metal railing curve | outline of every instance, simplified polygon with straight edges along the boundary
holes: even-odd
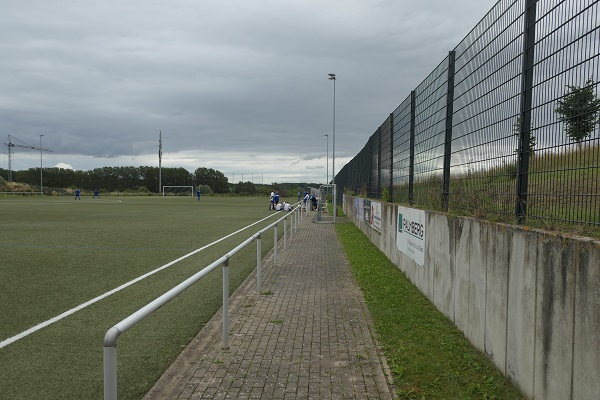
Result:
[[[302,205],[296,204],[292,211],[286,212],[284,216],[278,219],[266,227],[260,230],[220,258],[135,312],[111,327],[105,334],[103,342],[104,400],[117,400],[117,358],[116,345],[119,337],[161,307],[218,267],[223,265],[223,304],[222,308],[223,316],[223,328],[222,333],[223,349],[228,349],[229,313],[229,260],[237,253],[249,244],[255,241],[257,242],[257,290],[260,291],[262,262],[261,257],[261,235],[273,227],[274,231],[273,267],[277,266],[277,248],[278,240],[277,227],[282,220],[284,224],[283,239],[285,251],[287,247],[287,236],[288,230],[292,240],[294,231],[298,231],[299,225],[302,220]],[[287,223],[288,217],[291,221],[291,228],[287,230]]]

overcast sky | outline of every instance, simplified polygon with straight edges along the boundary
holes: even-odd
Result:
[[[239,0],[119,0],[91,1],[81,0],[0,0],[0,134],[2,141],[0,167],[8,169],[7,135],[13,136],[12,143],[39,147],[42,134],[42,147],[52,150],[43,154],[43,167],[66,166],[80,171],[106,166],[158,166],[159,130],[163,141],[162,167],[212,168],[223,172],[230,182],[251,181],[256,183],[289,182],[325,182],[328,168],[331,180],[333,148],[333,81],[327,80],[327,73],[336,73],[335,172],[339,170],[361,150],[378,126],[472,29],[497,2],[493,0],[331,0],[327,1]],[[13,170],[40,167],[40,151],[15,147]],[[329,168],[326,161],[329,140]]]

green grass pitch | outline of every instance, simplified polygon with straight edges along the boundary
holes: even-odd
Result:
[[[202,197],[199,203],[195,197],[113,197],[94,199],[84,196],[80,202],[71,197],[0,197],[0,342],[5,340],[193,251],[265,217],[270,218],[71,315],[0,349],[0,398],[21,399],[103,399],[103,362],[102,343],[105,332],[113,325],[219,258],[281,215],[268,210],[268,198]],[[135,327],[121,336],[118,343],[118,359],[119,399],[139,399],[151,386],[221,305],[221,268],[217,269]],[[234,290],[256,266],[256,245],[252,243],[231,259],[230,267],[230,291]],[[273,231],[263,234],[262,251],[264,256],[273,246]]]

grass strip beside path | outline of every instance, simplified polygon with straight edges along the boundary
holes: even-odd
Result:
[[[481,352],[474,348],[459,330],[411,283],[403,272],[397,267],[355,226],[345,218],[340,218],[340,223],[336,224],[336,229],[373,319],[378,339],[391,370],[398,397],[404,399],[523,399],[520,393]]]

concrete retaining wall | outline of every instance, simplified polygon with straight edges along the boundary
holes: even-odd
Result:
[[[473,345],[483,352],[529,397],[535,399],[600,399],[600,241],[585,238],[569,237],[517,226],[491,223],[426,211],[425,248],[425,264],[422,268],[410,258],[397,250],[396,241],[398,208],[393,204],[382,203],[381,232],[374,230],[368,223],[353,216],[352,197],[346,197],[344,212],[432,302],[444,314],[466,335]]]

